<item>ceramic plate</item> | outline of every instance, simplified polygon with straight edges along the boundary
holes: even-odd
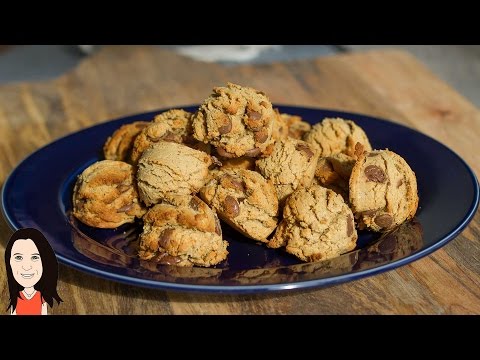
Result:
[[[135,255],[136,239],[141,229],[139,223],[126,225],[114,230],[93,229],[77,221],[71,216],[72,202],[72,191],[77,175],[94,162],[102,159],[102,148],[106,139],[121,125],[140,120],[148,120],[163,110],[131,116],[103,123],[64,137],[38,150],[20,163],[9,176],[2,189],[2,211],[9,225],[14,229],[33,227],[42,231],[50,241],[60,262],[82,271],[104,278],[129,284],[161,289],[232,293],[261,292],[325,286],[373,275],[407,264],[433,252],[457,236],[472,218],[478,206],[479,196],[478,182],[472,171],[460,157],[439,142],[412,129],[384,120],[362,115],[319,109],[284,106],[279,106],[281,112],[299,115],[313,124],[327,117],[339,117],[353,120],[365,130],[374,148],[379,149],[387,148],[403,156],[417,175],[420,202],[416,218],[384,236],[368,232],[360,232],[357,250],[331,260],[305,264],[280,250],[269,249],[245,238],[226,225],[222,224],[225,239],[229,242],[229,255],[226,262],[214,268],[184,268],[141,261]],[[193,111],[198,107],[192,106],[184,109]]]

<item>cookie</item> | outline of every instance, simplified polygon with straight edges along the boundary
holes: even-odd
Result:
[[[155,116],[153,121],[145,128],[139,134],[134,141],[131,156],[131,163],[136,164],[143,153],[149,146],[161,140],[181,143],[198,150],[204,151],[208,153],[209,149],[206,145],[195,140],[192,135],[192,114],[182,109],[172,109]]]
[[[314,175],[319,156],[319,153],[308,144],[302,141],[291,138],[287,138],[276,142],[272,153],[269,157],[257,160],[256,163],[258,171],[268,180],[272,180],[276,190],[280,205],[282,205],[287,197],[300,186],[307,187],[311,185]]]
[[[139,201],[137,189],[134,180],[134,171],[132,166],[124,162],[109,160],[105,160],[94,163],[84,170],[78,177],[74,188],[73,199],[73,215],[79,220],[87,225],[98,228],[115,228],[126,223],[132,223],[137,218],[142,217],[146,210]]]
[[[107,140],[103,148],[105,159],[110,160],[123,161],[127,161],[130,157],[133,146],[134,141],[139,133],[149,124],[149,122],[143,121],[138,121],[130,124],[126,124],[122,126],[113,133]]]
[[[181,266],[199,266],[208,267],[219,263],[225,260],[228,254],[227,248],[228,243],[222,239],[222,234],[220,224],[216,215],[202,200],[195,196],[173,196],[169,200],[156,205],[150,209],[143,218],[144,224],[143,231],[140,236],[139,257],[144,260],[151,260],[165,264]]]
[[[267,243],[267,238],[274,230],[277,224],[278,202],[273,184],[267,181],[258,173],[253,171],[241,169],[223,169],[212,172],[212,178],[200,191],[200,197],[217,212],[220,218],[242,234],[252,239]]]
[[[264,93],[248,87],[243,87],[229,82],[226,87],[217,87],[213,89],[213,93],[205,100],[193,117],[194,136],[197,140],[213,145],[220,156],[231,158],[244,156],[255,157],[262,155],[273,141],[272,134],[275,115],[271,103]]]
[[[177,195],[189,195],[197,192],[204,186],[208,179],[209,171],[209,167],[214,161],[212,157],[204,152],[196,150],[175,142],[159,141],[144,151],[138,163],[137,177],[138,187],[140,198],[147,206],[153,205],[170,196]]]
[[[300,116],[287,114],[285,113],[280,114],[280,115],[284,122],[287,126],[288,130],[288,136],[297,139],[301,140],[305,134],[311,130],[311,125],[307,122],[303,121],[303,120]]]
[[[303,188],[296,191],[287,199],[283,214],[283,218],[268,246],[274,248],[285,246],[287,252],[296,256],[301,260],[309,262],[334,258],[355,248],[358,236],[356,231],[352,212],[341,196],[330,190],[317,185],[313,185],[307,189]]]
[[[320,156],[323,157],[334,155],[339,153],[343,153],[350,156],[354,156],[356,143],[360,143],[363,147],[365,151],[371,151],[372,149],[368,139],[364,131],[351,120],[345,120],[338,118],[326,118],[321,123],[315,124],[309,132],[304,135],[303,140],[312,145],[312,146],[320,151]]]
[[[356,160],[352,157],[341,153],[327,157],[321,157],[318,161],[313,182],[314,183],[330,189],[341,195],[345,201],[348,201],[349,179]]]
[[[414,216],[418,206],[417,184],[415,174],[403,158],[394,152],[387,150],[375,150],[361,155],[353,168],[349,183],[349,200],[360,229],[366,228],[375,231],[386,231],[400,224]]]

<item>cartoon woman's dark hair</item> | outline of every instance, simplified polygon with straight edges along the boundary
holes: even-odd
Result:
[[[20,296],[20,292],[24,289],[14,278],[10,262],[12,247],[16,240],[23,239],[31,239],[35,244],[39,252],[42,263],[43,271],[42,276],[38,282],[33,287],[41,293],[43,299],[53,308],[54,298],[58,304],[63,301],[58,294],[56,289],[58,277],[58,264],[53,250],[46,238],[39,230],[32,228],[25,228],[17,231],[12,235],[7,245],[5,252],[5,260],[7,273],[7,277],[10,296],[10,303],[7,309],[12,308],[12,311],[16,310],[17,300]]]

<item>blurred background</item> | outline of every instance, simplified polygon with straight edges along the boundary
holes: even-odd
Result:
[[[480,94],[478,90],[480,82],[480,45],[474,45],[151,45],[170,49],[197,60],[211,62],[217,62],[230,66],[241,63],[264,63],[305,59],[347,52],[386,48],[394,48],[406,50],[423,62],[428,68],[476,105],[480,107]],[[84,58],[99,50],[103,45],[0,45],[0,84],[22,81],[44,80],[59,76],[73,67]]]

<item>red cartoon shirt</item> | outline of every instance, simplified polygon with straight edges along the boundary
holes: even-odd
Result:
[[[41,315],[42,308],[42,304],[45,302],[43,298],[42,299],[41,294],[38,290],[31,299],[27,299],[21,290],[20,294],[20,298],[17,299],[16,312],[17,315]]]

